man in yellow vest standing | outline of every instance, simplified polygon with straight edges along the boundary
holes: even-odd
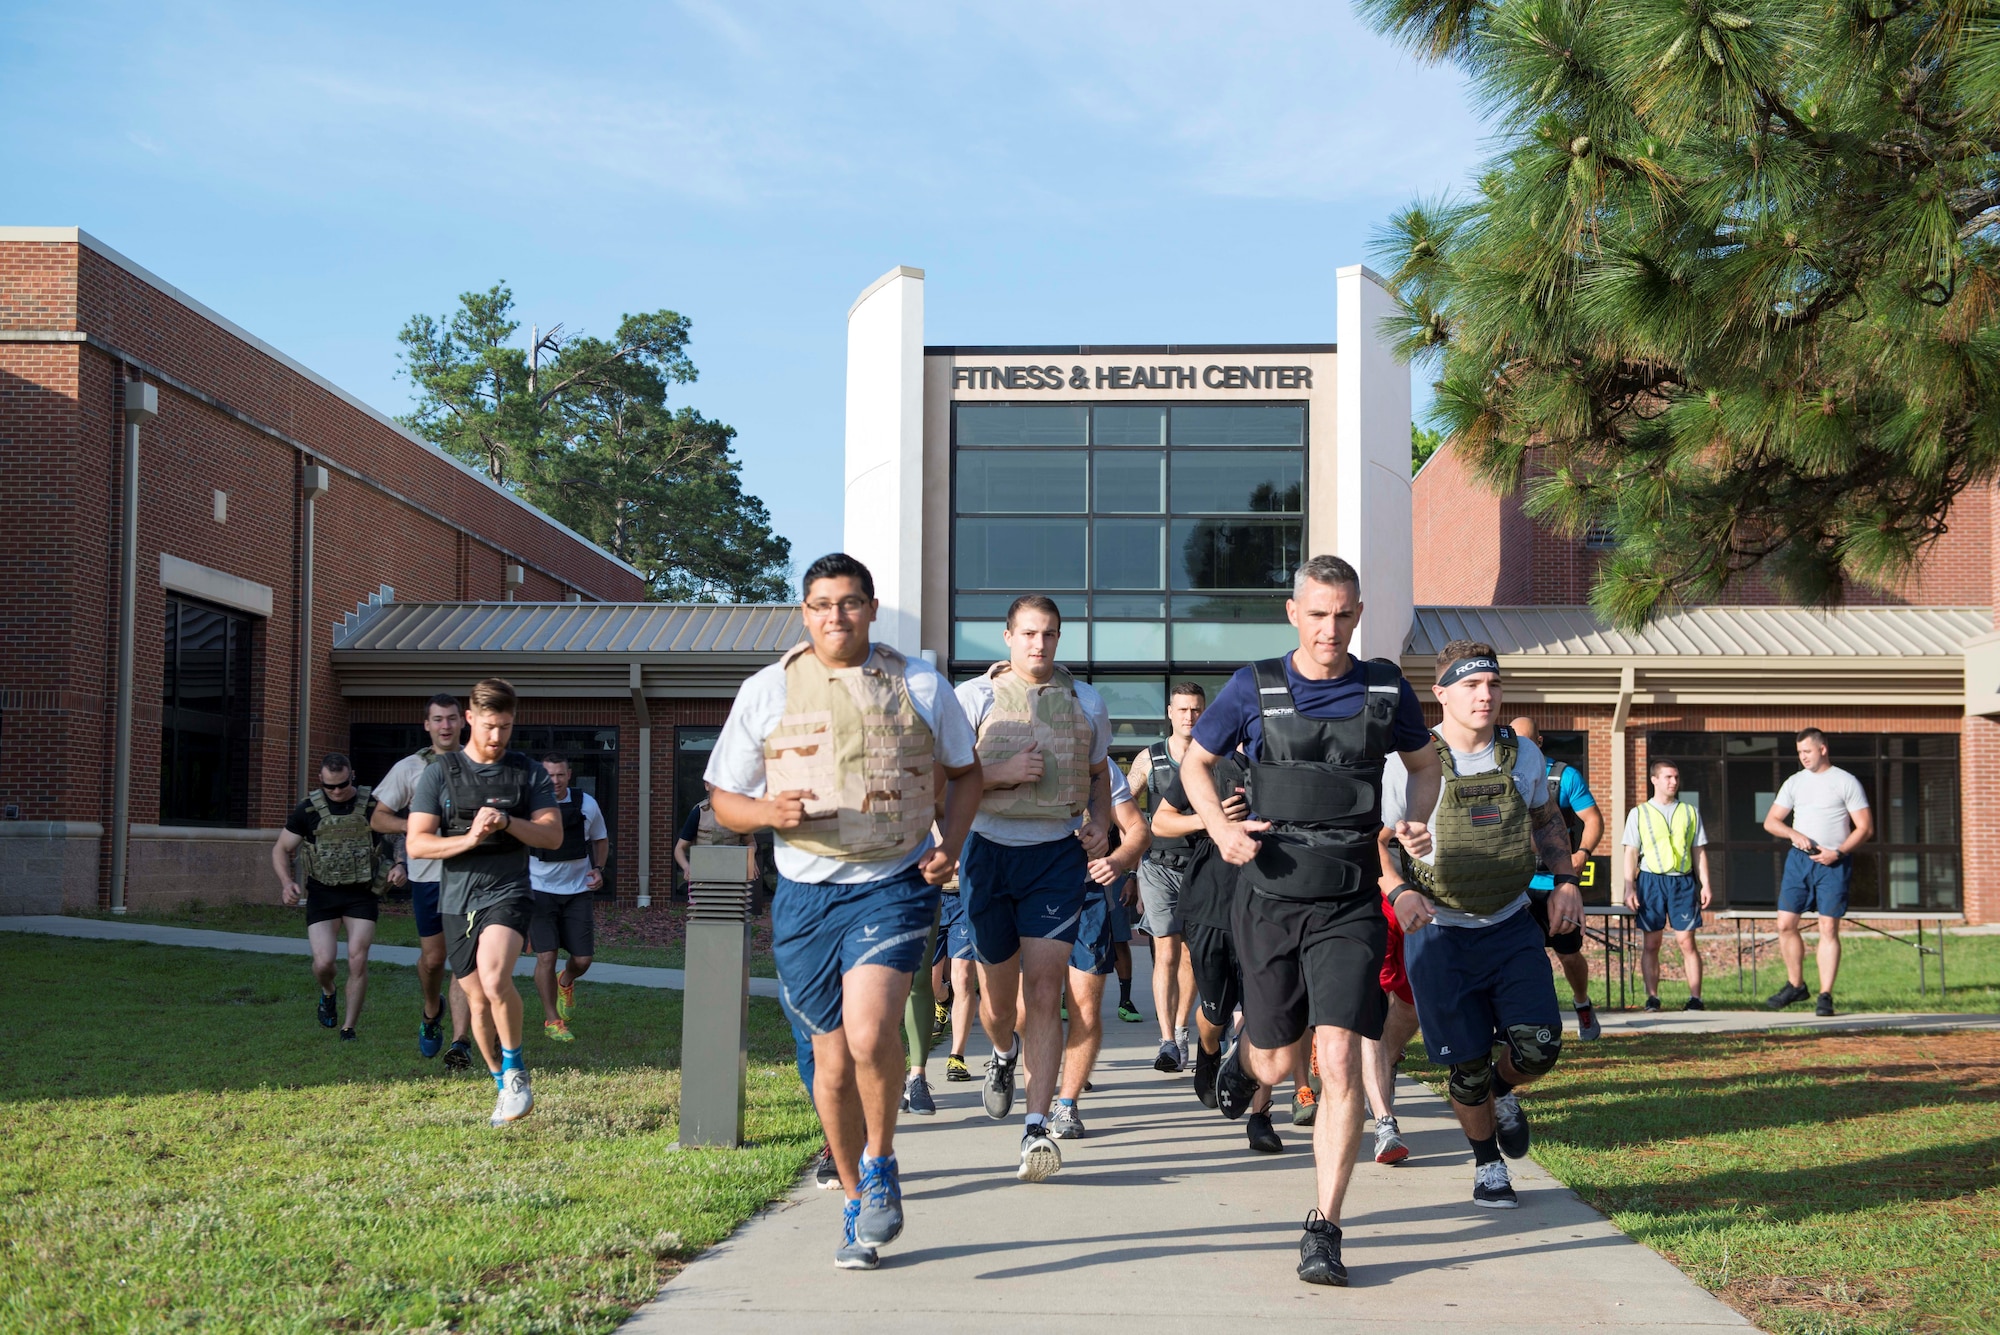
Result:
[[[949,684],[930,664],[871,641],[869,631],[879,609],[871,573],[855,558],[836,552],[814,562],[803,575],[803,617],[809,640],[748,679],[737,696],[705,770],[715,817],[738,834],[773,829],[779,881],[772,905],[773,947],[782,1003],[796,1028],[811,1036],[813,1097],[846,1198],[837,1267],[870,1270],[878,1264],[877,1248],[901,1234],[904,1216],[893,1140],[904,1081],[903,1012],[915,970],[930,966],[924,949],[938,906],[940,885],[951,876],[982,791],[974,738]],[[947,779],[937,842],[932,837],[937,769]]]
[[[1648,1012],[1659,1012],[1660,953],[1665,929],[1671,925],[1682,952],[1690,995],[1683,1008],[1696,1012],[1706,1009],[1701,996],[1703,971],[1695,933],[1712,899],[1705,830],[1695,806],[1679,801],[1680,774],[1671,760],[1655,759],[1648,765],[1653,796],[1630,811],[1621,842],[1624,849],[1625,905],[1636,912],[1636,922],[1644,934],[1641,964]]]
[[[1030,1079],[1017,1178],[1040,1182],[1061,1169],[1061,1155],[1048,1123],[1063,1047],[1060,1002],[1086,893],[1102,893],[1088,879],[1087,862],[1105,855],[1110,805],[1108,712],[1099,693],[1055,664],[1062,617],[1053,599],[1029,594],[1013,600],[1004,633],[1010,659],[958,687],[958,699],[976,732],[985,791],[965,849],[961,886],[980,979],[981,1022],[993,1046],[984,1089],[984,1111],[995,1120],[1006,1120],[1014,1105],[1016,1069],[1025,1051]],[[1025,1033],[1016,1034],[1016,1015],[1025,1013]]]

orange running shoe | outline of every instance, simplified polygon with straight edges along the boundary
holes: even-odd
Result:
[[[1309,1082],[1295,1086],[1291,1115],[1292,1125],[1300,1127],[1311,1127],[1317,1114],[1317,1098]]]

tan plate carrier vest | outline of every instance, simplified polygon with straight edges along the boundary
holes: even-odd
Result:
[[[1460,776],[1448,743],[1434,733],[1433,744],[1443,763],[1443,784],[1431,830],[1434,842],[1432,863],[1407,859],[1407,871],[1419,887],[1439,904],[1471,915],[1488,915],[1514,901],[1528,888],[1539,862],[1533,838],[1533,814],[1514,781],[1513,774],[1519,743],[1509,728],[1496,729],[1495,754],[1496,771]]]
[[[934,813],[934,733],[914,708],[906,683],[907,659],[887,645],[875,644],[867,663],[855,668],[828,668],[813,654],[809,643],[797,646],[781,660],[786,682],[785,713],[764,742],[767,793],[809,790],[804,823],[779,835],[790,846],[810,854],[852,862],[886,861],[914,851],[930,832]]]
[[[980,808],[989,815],[1016,818],[1069,819],[1085,811],[1090,793],[1090,754],[1095,736],[1091,719],[1077,698],[1072,675],[1058,666],[1048,684],[1032,685],[1007,662],[995,663],[986,674],[994,689],[994,702],[979,727],[977,751],[982,766],[990,767],[1021,752],[1032,741],[1038,745],[1044,760],[1043,775],[1036,783],[986,790]]]
[[[312,841],[302,846],[302,859],[305,875],[325,886],[341,886],[367,883],[371,892],[379,896],[386,890],[385,870],[376,856],[368,812],[372,789],[361,785],[356,791],[350,812],[336,816],[323,790],[315,789],[307,799],[319,818]]]
[[[697,805],[697,832],[693,843],[698,846],[721,845],[744,846],[750,842],[751,837],[731,830],[721,824],[714,813],[711,801],[705,799]]]

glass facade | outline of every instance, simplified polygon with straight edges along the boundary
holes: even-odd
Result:
[[[1064,611],[1061,659],[1104,691],[1123,745],[1138,745],[1162,735],[1168,678],[1193,676],[1213,688],[1242,663],[1296,646],[1283,609],[1291,575],[1305,553],[1306,409],[1303,405],[1116,405],[960,403],[953,412],[952,670],[961,679],[1006,655],[1001,636],[1006,606],[1020,593],[1050,594]]]

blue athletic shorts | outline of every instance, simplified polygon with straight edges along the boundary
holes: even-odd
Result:
[[[1842,855],[1838,863],[1830,868],[1816,862],[1804,851],[1794,847],[1787,852],[1778,901],[1780,911],[1800,914],[1814,912],[1824,917],[1841,918],[1847,914],[1852,874],[1851,855]]]
[[[1085,890],[1081,906],[1076,939],[1071,951],[1069,963],[1071,968],[1084,973],[1107,975],[1113,972],[1115,959],[1113,917],[1119,907],[1112,898],[1111,890],[1090,881]]]
[[[942,895],[942,914],[934,961],[947,958],[970,961],[975,958],[970,924],[965,911],[966,894],[961,890],[957,892],[947,892]]]
[[[1097,888],[1086,876],[1086,861],[1080,842],[1072,836],[1021,847],[1001,845],[974,833],[967,838],[960,864],[961,888],[977,961],[988,964],[1003,964],[1019,953],[1022,938],[1049,939],[1072,945],[1076,941],[1086,885]]]
[[[1561,1019],[1542,931],[1531,913],[1522,910],[1487,928],[1468,928],[1432,924],[1404,936],[1405,962],[1428,1055],[1433,1064],[1450,1065],[1487,1055],[1511,1025],[1536,1025],[1560,1033]]]
[[[1692,873],[1657,873],[1641,870],[1636,881],[1639,903],[1636,918],[1639,928],[1646,932],[1662,931],[1669,926],[1677,932],[1694,930],[1700,920],[1700,882]]]
[[[914,868],[884,880],[851,884],[808,884],[781,877],[772,903],[773,949],[783,1006],[795,1024],[814,1034],[829,1033],[841,1026],[842,975],[859,965],[874,964],[911,974],[924,964],[924,949],[938,906],[939,891]]]
[[[420,938],[443,934],[444,928],[440,906],[440,882],[411,882],[408,887],[411,893],[412,911]]]

